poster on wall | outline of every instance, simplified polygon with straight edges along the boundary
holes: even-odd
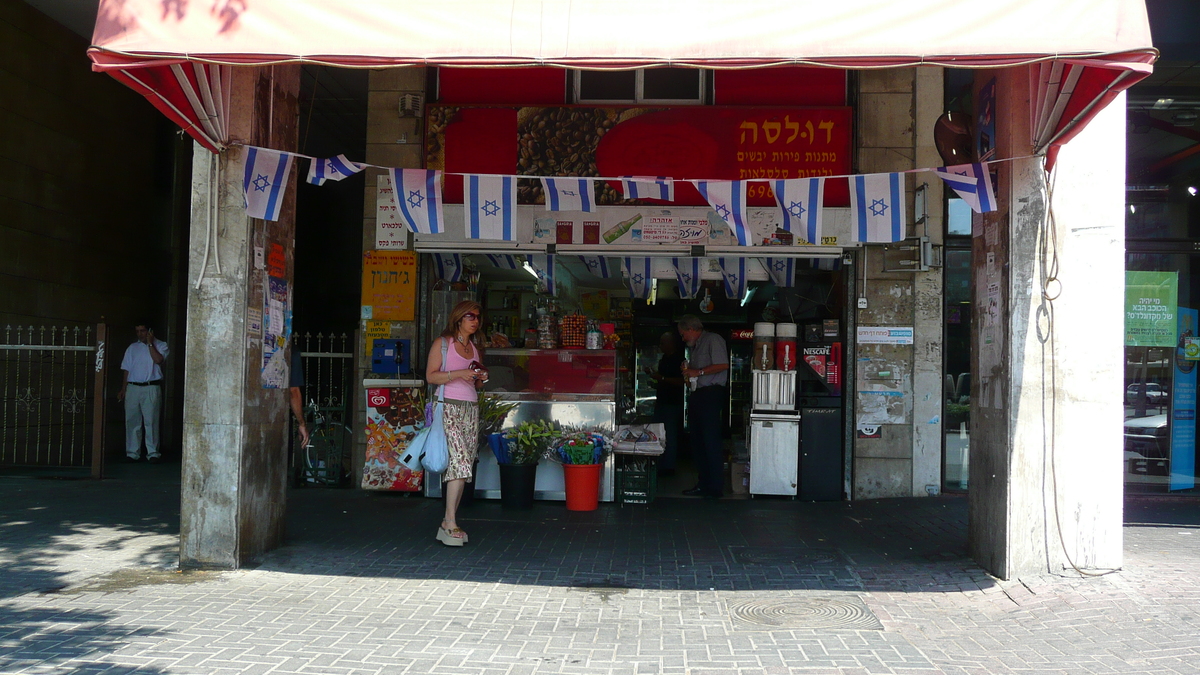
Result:
[[[876,344],[909,345],[914,344],[914,329],[909,327],[858,326],[857,331],[857,344]]]
[[[1178,273],[1173,271],[1127,271],[1125,290],[1125,346],[1176,348]]]
[[[400,321],[410,321],[414,320],[417,279],[416,268],[416,254],[411,251],[368,251],[364,253],[362,273],[362,298],[361,319]]]
[[[290,290],[288,282],[284,279],[269,275],[267,286],[264,290],[264,305],[262,315],[262,355],[263,361],[261,373],[262,387],[270,389],[287,387],[288,383],[289,364],[284,355],[284,349],[290,336],[291,330]]]
[[[1171,393],[1171,416],[1170,491],[1195,488],[1196,450],[1197,361],[1189,359],[1185,353],[1185,339],[1196,336],[1200,325],[1200,310],[1180,307],[1177,328],[1181,337],[1175,350],[1173,381],[1173,389]]]
[[[361,484],[362,489],[371,490],[416,492],[421,490],[424,474],[418,458],[408,451],[408,446],[425,423],[421,387],[388,387],[384,388],[367,388],[366,393],[366,425],[367,449]]]
[[[376,249],[387,250],[402,250],[407,248],[408,238],[408,228],[397,205],[391,177],[386,174],[377,176],[376,223]]]

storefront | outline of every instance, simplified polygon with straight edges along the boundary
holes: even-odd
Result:
[[[1077,142],[1078,158],[1059,151],[1128,86],[1147,74],[1154,59],[1140,1],[1111,0],[1080,10],[1076,3],[1006,2],[983,16],[964,16],[942,3],[858,3],[818,8],[771,2],[751,6],[657,3],[622,14],[609,3],[540,4],[532,15],[506,4],[392,9],[303,2],[169,22],[136,3],[104,3],[91,56],[97,65],[149,97],[217,156],[197,160],[194,212],[219,249],[228,229],[218,224],[239,213],[246,188],[229,179],[245,166],[244,145],[290,151],[294,145],[276,143],[281,62],[373,68],[366,159],[365,258],[410,251],[413,311],[397,319],[376,318],[364,296],[362,375],[368,380],[373,339],[408,340],[410,370],[420,375],[422,353],[436,329],[432,308],[439,262],[473,266],[481,277],[473,291],[488,305],[492,329],[527,330],[524,299],[515,308],[493,298],[526,265],[553,281],[560,314],[585,308],[584,293],[629,291],[633,345],[711,298],[719,330],[753,329],[753,323],[797,323],[799,349],[819,324],[810,355],[825,360],[819,389],[804,364],[796,393],[822,409],[840,409],[837,459],[811,474],[840,479],[839,499],[935,495],[942,484],[945,397],[943,251],[946,189],[932,169],[949,164],[938,139],[943,67],[975,69],[972,87],[977,119],[967,163],[996,162],[978,169],[976,191],[990,180],[999,207],[972,216],[970,387],[973,555],[1003,576],[1060,554],[1044,550],[1044,541],[1072,541],[1092,565],[1114,564],[1110,525],[1120,506],[1087,475],[1117,464],[1081,456],[1064,438],[1079,431],[1090,443],[1094,430],[1078,423],[1109,403],[1071,367],[1045,396],[1072,402],[1070,421],[1053,427],[1064,512],[1085,512],[1067,536],[1022,538],[1017,533],[1057,527],[1036,507],[1047,488],[1028,440],[1041,434],[1031,379],[1040,358],[1025,333],[1036,308],[1028,303],[1043,261],[1034,243],[1041,236],[1061,238],[1065,246],[1109,224],[1108,202],[1084,197],[1079,185],[1105,196],[1112,162],[1102,137]],[[473,188],[458,186],[467,176],[515,178],[510,222],[486,238],[463,213]],[[442,207],[435,223],[377,209],[381,199],[407,186],[404,170],[439,171]],[[818,237],[802,225],[786,226],[773,181],[827,177]],[[1063,257],[1078,289],[1112,281],[1095,262],[1109,253],[1094,238]],[[616,358],[612,393],[603,392],[616,417],[637,408],[637,383],[619,381],[640,366],[634,349]],[[896,214],[886,235],[872,235],[866,207],[851,209],[849,182],[891,180],[890,197],[869,200],[871,217]],[[671,178],[677,193],[657,202],[627,203],[622,177]],[[747,192],[736,217],[720,212],[707,189],[741,182]],[[230,277],[206,277],[210,256],[197,256],[195,311]],[[579,197],[544,182],[571,178],[592,195],[596,209],[544,202]],[[287,231],[247,218],[242,259],[259,237],[287,240]],[[494,66],[522,67],[521,81],[549,84],[558,91],[510,87]],[[828,379],[834,344],[842,344],[841,394]],[[240,292],[256,303],[266,278],[250,272]],[[583,257],[626,271],[622,276],[586,273]],[[1061,316],[1093,302],[1052,295]],[[779,283],[768,260],[792,263],[795,277]],[[841,96],[840,100],[777,100],[779,92]],[[199,358],[193,376],[214,378],[221,365]],[[264,356],[251,338],[242,379]],[[1111,377],[1111,358],[1100,358],[1087,376]],[[186,506],[184,529],[214,527],[218,519],[193,520]],[[1052,207],[1059,222],[1087,219],[1090,228],[1053,228]],[[1053,368],[1085,354],[1056,348]],[[695,72],[694,83],[675,81],[663,73],[681,69]],[[727,413],[737,428],[750,416],[735,403]],[[702,285],[677,292],[689,267]],[[520,255],[517,270],[484,258]],[[1055,190],[1051,206],[1046,173],[1058,165]],[[841,87],[817,84],[828,72],[840,75]],[[1078,325],[1065,321],[1054,328],[1069,337]],[[729,430],[733,458],[739,428]],[[1102,330],[1112,333],[1106,303]],[[821,26],[819,35],[793,27]]]

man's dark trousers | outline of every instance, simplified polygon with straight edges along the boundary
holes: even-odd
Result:
[[[705,495],[718,496],[722,495],[724,455],[722,440],[723,422],[723,414],[726,401],[726,386],[712,385],[692,391],[688,402],[688,419],[691,445],[699,476],[699,487]]]

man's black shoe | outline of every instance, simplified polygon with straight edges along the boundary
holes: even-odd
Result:
[[[159,464],[161,461],[161,457],[156,455],[157,456],[151,456],[147,458],[148,463],[153,464]]]
[[[704,494],[704,490],[699,486],[698,486],[682,491],[682,494],[686,496],[699,496]]]
[[[140,457],[135,457],[126,455],[124,461],[126,463],[136,463],[140,461]]]

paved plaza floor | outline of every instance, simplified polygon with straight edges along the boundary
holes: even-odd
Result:
[[[444,548],[433,539],[441,505],[435,500],[343,490],[297,489],[289,495],[288,543],[251,570],[178,572],[178,465],[117,466],[114,478],[102,481],[0,476],[0,673],[317,673],[578,674],[920,673],[1200,673],[1200,501],[1141,497],[1126,502],[1125,569],[1102,577],[1084,578],[1072,571],[999,582],[967,558],[965,496],[808,505],[786,500],[660,500],[647,507],[604,505],[594,513],[570,513],[559,503],[539,503],[529,512],[504,511],[496,502],[478,502],[463,511],[461,523],[472,539],[463,549]]]

